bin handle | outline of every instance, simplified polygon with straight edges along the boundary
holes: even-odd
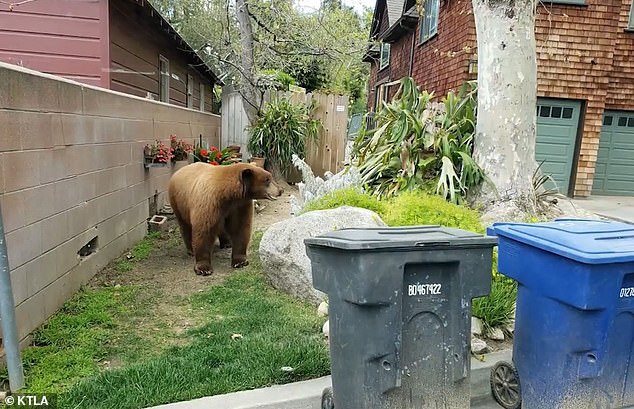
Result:
[[[426,242],[425,242],[420,241],[415,243],[416,248],[417,247],[426,247],[445,246],[449,246],[451,242],[446,241]]]

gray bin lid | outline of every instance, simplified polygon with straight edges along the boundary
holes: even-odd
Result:
[[[304,240],[305,246],[326,247],[347,250],[409,249],[417,249],[429,247],[491,247],[497,245],[497,239],[493,237],[488,237],[474,232],[453,228],[442,227],[438,225],[420,225],[422,226],[400,227],[366,228],[350,228],[342,229]]]

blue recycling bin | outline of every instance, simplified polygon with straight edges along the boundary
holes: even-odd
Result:
[[[599,409],[630,407],[634,402],[634,225],[619,222],[595,220],[560,219],[553,222],[532,224],[498,223],[488,228],[488,234],[498,236],[498,271],[518,282],[518,288],[513,355],[513,363],[520,383],[522,407],[528,409]]]

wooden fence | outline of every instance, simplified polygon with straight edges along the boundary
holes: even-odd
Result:
[[[305,161],[312,169],[316,176],[323,176],[326,171],[337,173],[343,169],[345,154],[348,118],[348,96],[328,94],[296,92],[276,92],[277,96],[290,98],[293,102],[310,104],[313,99],[317,105],[313,116],[320,120],[322,125],[317,143],[308,143]],[[248,133],[248,121],[242,97],[238,92],[226,87],[223,91],[221,114],[222,118],[222,125],[221,146],[240,145],[245,161],[251,156],[247,149]],[[270,101],[273,95],[267,92],[264,97],[264,101]]]

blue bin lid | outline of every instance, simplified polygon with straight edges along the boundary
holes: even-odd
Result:
[[[634,225],[615,221],[572,219],[558,219],[553,222],[539,223],[496,223],[487,229],[488,234],[502,236],[587,264],[597,264],[634,262]]]
[[[450,247],[454,248],[480,246],[492,247],[497,243],[497,239],[485,236],[474,232],[453,228],[442,227],[437,225],[421,225],[419,226],[397,227],[361,228],[346,228],[327,233],[316,237],[304,239],[304,244],[310,246],[335,248],[345,250],[367,250],[400,249],[444,248]]]

